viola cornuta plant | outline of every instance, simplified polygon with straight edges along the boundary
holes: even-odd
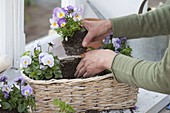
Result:
[[[20,60],[21,60],[21,68],[23,73],[30,78],[36,80],[48,80],[53,78],[55,79],[62,78],[62,76],[60,68],[60,63],[58,57],[53,55],[53,53],[48,51],[49,52],[43,52],[41,48],[41,45],[38,44],[37,47],[33,48],[33,51],[26,51],[23,55]],[[53,47],[53,45],[52,43],[48,43],[49,47]]]
[[[105,38],[103,46],[101,48],[105,49],[109,49],[115,51],[115,52],[123,54],[131,57],[132,53],[132,49],[127,43],[127,38],[126,37],[120,38],[114,38],[112,34],[112,32],[110,35]]]
[[[68,38],[73,36],[75,32],[81,30],[82,26],[81,22],[80,21],[82,18],[83,13],[83,9],[80,7],[68,6],[63,8],[57,7],[53,10],[52,18],[50,18],[50,24],[51,22],[50,28],[56,30],[58,34],[63,35],[61,36],[65,39],[63,40],[68,40]]]
[[[12,85],[8,83],[7,78],[6,76],[2,76],[0,79],[0,82],[2,86],[0,89],[0,101],[1,99],[0,103],[2,110],[9,111],[16,111],[20,113],[27,113],[31,110],[33,111],[35,108],[35,100],[33,94],[32,96],[33,92],[33,91],[31,86],[25,82],[24,78],[20,76],[20,77],[16,79]]]

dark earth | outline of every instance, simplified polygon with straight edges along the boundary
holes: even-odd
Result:
[[[0,107],[0,113],[20,113],[15,109],[11,110],[13,111],[2,110]]]
[[[82,30],[75,32],[76,33],[72,36],[74,37],[69,37],[67,41],[65,40],[63,40],[63,46],[65,50],[66,54],[71,56],[72,55],[79,55],[84,53],[84,51],[85,53],[87,48],[84,48],[82,45],[83,40],[87,33],[87,30],[83,29]]]
[[[75,79],[76,77],[74,75],[75,71],[76,73],[76,68],[79,63],[81,59],[82,58],[75,58],[74,57],[70,58],[64,59],[60,61],[61,67],[62,75],[64,79]]]

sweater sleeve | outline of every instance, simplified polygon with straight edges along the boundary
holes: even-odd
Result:
[[[116,79],[120,82],[128,83],[129,84],[144,88],[150,90],[163,93],[170,94],[170,54],[170,44],[168,48],[166,51],[164,56],[162,60],[158,62],[154,62],[144,61],[126,56],[121,54],[117,55],[114,60],[112,64],[112,70],[114,74]]]
[[[133,58],[120,54],[117,55],[113,61],[112,66],[112,70],[114,74],[116,79],[120,82],[123,82],[150,90],[163,93],[170,94],[170,44],[168,48],[166,51],[164,56],[162,60],[158,62],[153,62],[145,61]],[[162,7],[157,10],[152,11],[142,15],[132,15],[124,17],[114,19],[110,19],[112,23],[112,29],[115,37],[121,37],[125,36],[131,39],[134,38],[142,37],[146,37],[158,35],[166,35],[170,34],[170,6],[166,6]]]
[[[140,15],[135,14],[123,17],[115,18],[110,19],[110,20],[112,24],[112,29],[114,38],[115,37],[123,37],[125,36],[129,38],[130,39],[141,37],[149,37],[157,35],[166,35],[170,34],[170,5],[169,5],[162,7],[157,9],[157,10],[150,11],[147,13]]]

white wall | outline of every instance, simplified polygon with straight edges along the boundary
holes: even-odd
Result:
[[[99,0],[101,1],[97,0],[90,0],[90,1],[101,13],[104,17],[108,19],[109,18],[114,17],[112,18],[117,17],[118,17],[131,14],[136,13],[138,13],[139,8],[143,0]],[[90,18],[97,17],[87,4],[86,2],[85,9],[85,13],[84,17],[86,18]],[[145,6],[145,10],[146,12],[146,8]]]

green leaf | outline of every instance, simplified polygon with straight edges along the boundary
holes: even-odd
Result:
[[[7,110],[11,110],[12,109],[11,105],[7,102],[2,102],[2,108],[6,110],[9,109]]]
[[[54,76],[52,74],[48,73],[47,73],[45,77],[47,78],[45,79],[50,79]]]
[[[17,109],[19,113],[20,112],[21,113],[25,111],[25,107],[26,108],[24,104],[19,104]]]
[[[56,79],[59,78],[63,77],[62,76],[60,69],[59,71],[55,71],[54,74]]]
[[[30,51],[25,51],[27,52],[24,52],[22,56],[29,56],[30,55]]]
[[[66,103],[58,99],[54,99],[53,104],[57,106],[60,110],[61,112],[66,113],[75,113],[75,111],[73,107]]]
[[[41,70],[37,70],[36,73],[37,75],[41,75],[42,73],[42,71]]]

